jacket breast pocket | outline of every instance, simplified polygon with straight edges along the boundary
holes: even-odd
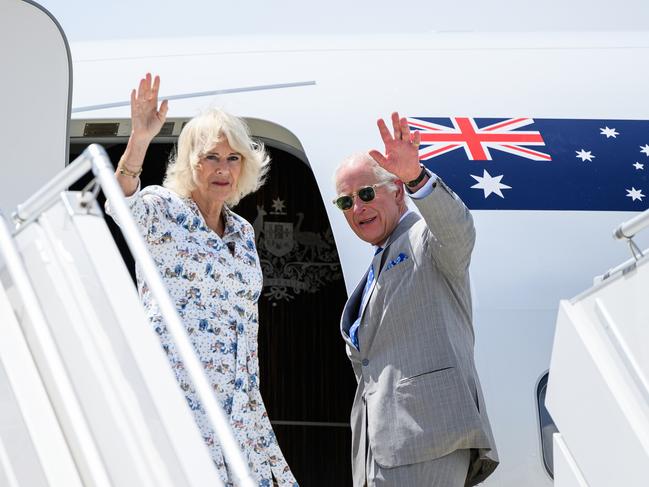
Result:
[[[386,279],[399,278],[405,275],[409,275],[412,271],[413,265],[413,258],[407,258],[403,260],[394,260],[387,263],[384,267],[382,273],[383,278]]]
[[[391,467],[422,462],[438,458],[460,448],[473,448],[478,443],[485,442],[481,418],[477,407],[474,393],[455,367],[450,367],[429,372],[399,381],[394,389],[393,418],[373,418],[377,421],[392,422],[384,425],[373,424],[371,411],[368,411],[370,440],[375,459],[380,466]]]

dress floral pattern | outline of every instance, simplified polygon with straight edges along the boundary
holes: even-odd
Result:
[[[207,226],[197,206],[191,198],[184,198],[161,186],[149,186],[126,199],[208,376],[209,381],[230,421],[235,436],[248,460],[252,475],[261,487],[273,487],[273,477],[279,486],[298,486],[276,441],[260,392],[257,339],[258,333],[258,300],[262,287],[262,275],[252,227],[247,221],[224,206],[225,232],[222,238]],[[168,333],[159,309],[146,285],[136,264],[138,290],[148,318],[154,326],[218,470],[227,486],[233,485],[218,442]],[[106,211],[111,214],[108,202]]]

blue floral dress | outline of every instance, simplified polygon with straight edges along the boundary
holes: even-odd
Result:
[[[235,436],[248,460],[252,474],[261,487],[273,487],[273,478],[279,486],[298,486],[276,441],[260,392],[257,339],[258,335],[258,300],[262,287],[262,274],[256,249],[253,227],[245,220],[224,206],[225,230],[223,239],[207,226],[197,206],[191,198],[184,198],[161,186],[149,186],[126,199],[208,376],[209,381],[230,421]],[[154,326],[218,470],[226,485],[232,486],[220,447],[166,328],[159,309],[143,279],[136,263],[138,289],[148,318]],[[111,214],[108,202],[106,211]]]

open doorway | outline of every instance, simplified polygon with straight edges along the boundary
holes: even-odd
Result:
[[[266,145],[273,161],[266,184],[257,192],[243,199],[233,210],[253,224],[264,277],[264,287],[259,302],[259,353],[261,390],[267,410],[282,450],[301,486],[351,486],[349,414],[356,386],[339,331],[339,318],[346,296],[340,263],[322,199],[309,165],[283,149],[275,148],[269,140]],[[173,147],[171,142],[153,143],[148,151],[141,179],[142,185],[161,184],[168,159]],[[134,264],[117,226],[108,217],[107,222],[133,276]],[[125,148],[125,142],[107,143],[103,140],[103,144],[115,165]],[[71,143],[71,161],[80,154],[86,146],[94,141],[85,139]]]

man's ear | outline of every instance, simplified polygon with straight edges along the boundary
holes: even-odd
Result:
[[[393,182],[397,185],[397,191],[395,192],[395,196],[397,203],[401,204],[405,199],[405,188],[404,183],[399,179],[397,179]]]

